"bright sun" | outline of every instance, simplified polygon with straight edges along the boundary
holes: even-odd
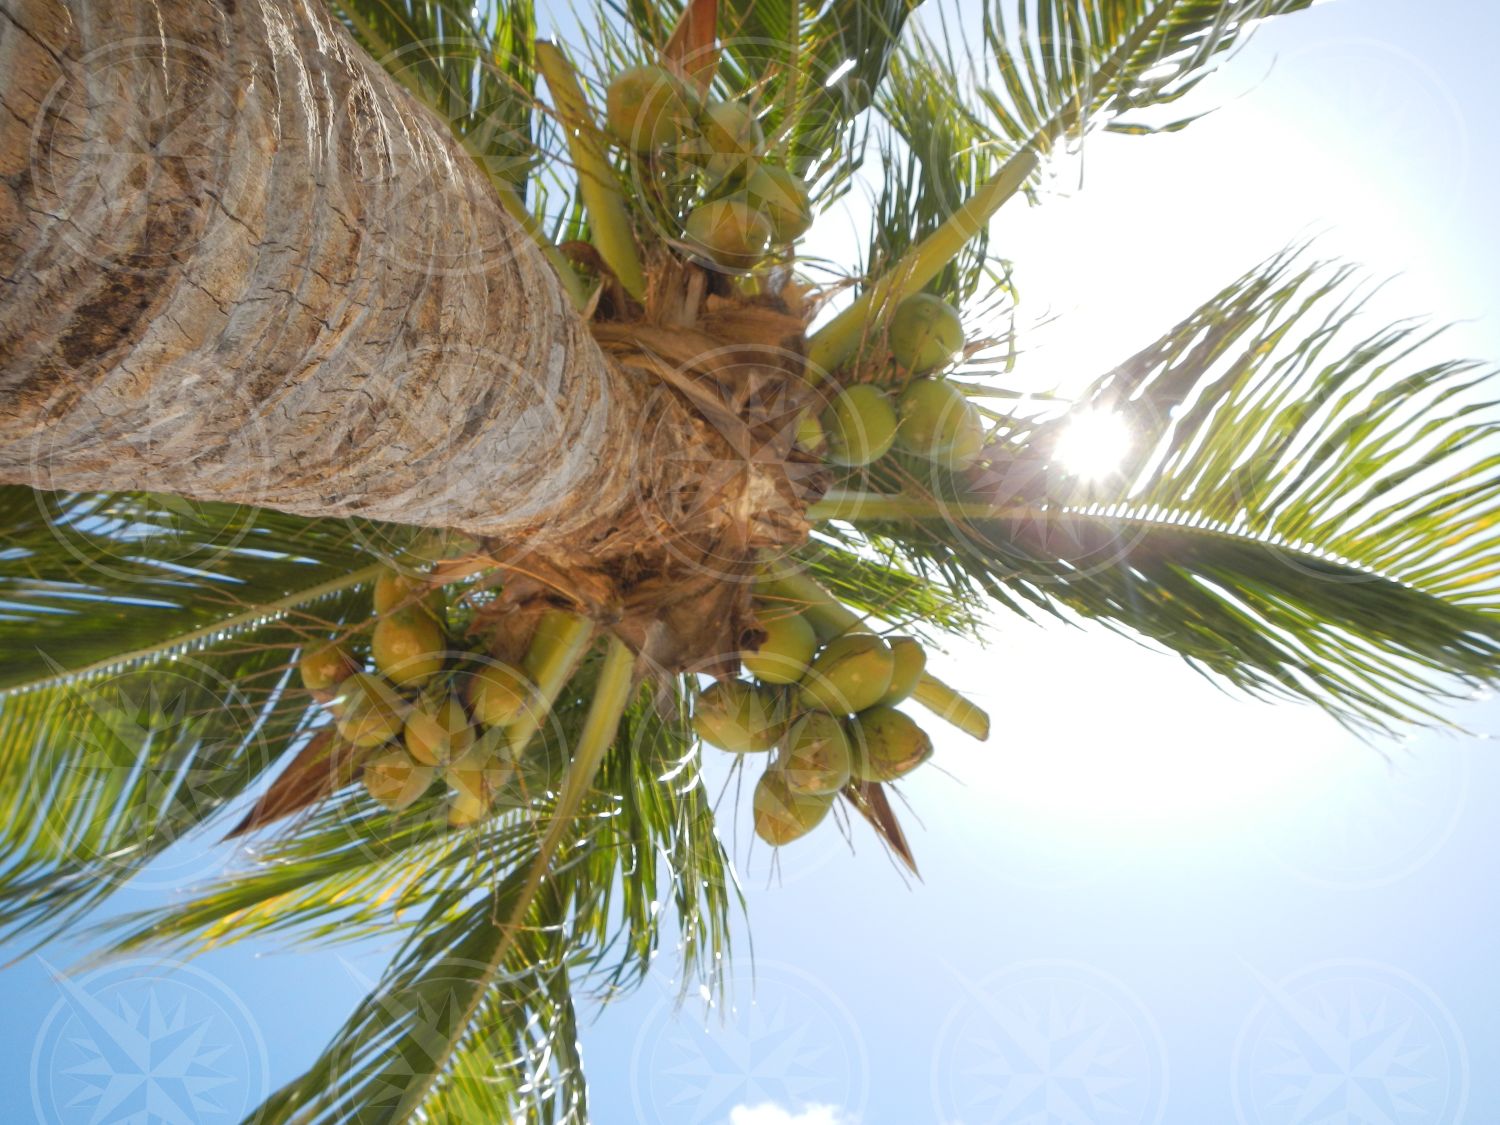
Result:
[[[1100,411],[1088,411],[1078,415],[1069,421],[1058,439],[1054,453],[1056,459],[1066,469],[1077,477],[1090,480],[1104,477],[1118,470],[1132,444],[1131,433],[1125,421],[1116,414]]]

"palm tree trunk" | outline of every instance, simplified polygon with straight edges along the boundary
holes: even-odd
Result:
[[[45,489],[158,491],[321,516],[357,515],[484,534],[573,542],[630,504],[633,443],[647,430],[645,386],[602,355],[542,254],[502,208],[484,176],[446,130],[367,57],[316,0],[0,0],[0,481]]]

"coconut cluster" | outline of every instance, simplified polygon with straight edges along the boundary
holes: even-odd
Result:
[[[678,232],[674,242],[696,260],[732,272],[752,273],[766,262],[784,259],[775,250],[789,246],[809,228],[813,217],[808,183],[769,156],[765,130],[754,106],[747,101],[702,99],[697,89],[665,67],[644,64],[615,73],[606,90],[607,129],[639,176],[639,204]],[[965,343],[959,312],[936,295],[920,292],[901,301],[891,310],[884,334],[892,377],[878,382],[855,382],[838,389],[819,411],[805,413],[798,423],[797,445],[838,467],[867,466],[896,448],[953,471],[965,469],[979,457],[985,440],[983,421],[960,387],[941,377]]]
[[[755,108],[743,100],[701,100],[693,87],[662,67],[646,65],[623,70],[610,80],[606,94],[606,119],[610,133],[636,162],[647,185],[660,193],[657,209],[678,225],[682,241],[699,260],[733,271],[753,271],[775,248],[790,245],[807,230],[812,220],[809,186],[801,177],[768,157],[765,133]]]
[[[453,827],[472,825],[501,803],[524,804],[526,795],[546,789],[549,780],[535,762],[524,768],[511,752],[510,733],[524,723],[533,730],[540,702],[535,681],[556,657],[558,631],[544,614],[519,669],[486,658],[470,660],[450,648],[443,590],[389,570],[374,585],[374,622],[369,647],[371,668],[356,658],[345,644],[337,641],[304,650],[298,666],[303,686],[328,703],[339,739],[363,753],[360,780],[371,797],[395,812],[410,807],[439,781],[444,785],[447,821]]]
[[[933,749],[929,734],[896,706],[912,694],[926,666],[925,649],[912,637],[849,632],[821,640],[810,622],[796,612],[764,605],[758,607],[764,638],[756,649],[741,653],[741,664],[754,679],[723,679],[699,692],[693,706],[693,728],[703,741],[734,754],[770,754],[752,798],[756,834],[776,847],[810,833],[827,815],[838,793],[852,782],[886,782],[901,778],[931,757]]]
[[[886,333],[891,357],[905,381],[896,390],[872,383],[856,383],[839,389],[815,422],[824,457],[838,466],[857,467],[874,463],[894,447],[955,471],[968,467],[980,455],[985,439],[983,420],[960,388],[940,375],[964,346],[963,331],[958,311],[935,295],[920,293],[905,299],[894,308]]]

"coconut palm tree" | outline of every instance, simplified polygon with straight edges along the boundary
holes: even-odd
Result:
[[[887,794],[932,748],[902,699],[983,739],[984,712],[923,669],[922,644],[981,633],[988,608],[1119,629],[1253,695],[1309,701],[1360,731],[1443,721],[1440,704],[1495,679],[1500,646],[1500,479],[1479,366],[1421,359],[1431,334],[1415,323],[1366,326],[1352,270],[1291,249],[1259,264],[1066,401],[1019,391],[1011,271],[987,247],[988,219],[1041,193],[1045,161],[1098,127],[1129,133],[1181,128],[1170,110],[1257,21],[1308,7],[1304,0],[992,0],[968,55],[900,0],[613,5],[561,45],[538,41],[529,0],[476,9],[447,0],[112,4],[1,0],[0,241],[0,609],[9,641],[0,670],[0,928],[29,949],[96,912],[112,892],[187,837],[257,833],[257,861],[166,907],[104,924],[104,949],[210,948],[265,934],[320,943],[399,935],[391,966],[307,1070],[262,1105],[258,1121],[587,1119],[576,1026],[582,996],[632,987],[665,941],[680,946],[687,981],[719,982],[738,894],[701,772],[704,739],[756,763],[755,828],[769,842],[867,824],[903,862],[915,862]],[[869,242],[840,267],[805,253],[804,228],[838,212],[868,219]],[[1108,473],[1077,474],[1064,450],[1089,428],[1130,438]]]

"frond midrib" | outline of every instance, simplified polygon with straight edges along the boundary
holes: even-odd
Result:
[[[0,701],[61,684],[112,673],[156,659],[176,657],[283,618],[293,609],[375,579],[384,565],[378,563],[159,641],[153,644],[104,658],[75,669],[56,669],[27,682],[0,689]]]

